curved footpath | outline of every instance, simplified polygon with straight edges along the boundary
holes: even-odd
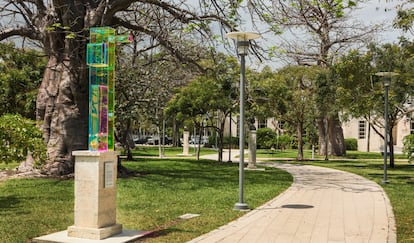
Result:
[[[266,163],[261,165],[274,167],[285,170],[293,175],[294,181],[291,187],[275,198],[260,207],[249,212],[240,218],[215,230],[190,241],[191,243],[206,242],[210,243],[217,242],[244,242],[248,243],[257,242],[303,243],[310,242],[320,243],[329,242],[343,242],[356,243],[360,242],[381,243],[396,243],[395,223],[391,206],[385,193],[379,185],[360,176],[351,173],[316,166],[273,163]],[[203,157],[213,159],[218,155]]]

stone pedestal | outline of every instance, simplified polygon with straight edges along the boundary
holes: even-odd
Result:
[[[249,148],[248,159],[248,164],[247,168],[250,169],[256,169],[256,149],[257,145],[256,138],[256,130],[250,130],[249,133],[248,150]]]
[[[184,130],[183,135],[183,155],[189,155],[189,132],[188,130]]]
[[[116,191],[117,169],[117,153],[114,151],[74,151],[73,154],[76,158],[75,163],[75,190],[74,225],[69,227],[67,231],[69,237],[74,237],[87,239],[100,240],[122,232],[122,225],[116,223]]]

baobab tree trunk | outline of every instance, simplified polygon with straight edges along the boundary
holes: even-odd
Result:
[[[345,145],[343,132],[339,118],[338,114],[336,114],[336,115],[328,119],[329,142],[330,154],[329,152],[330,155],[343,156],[346,154],[346,150]]]
[[[333,116],[327,119],[327,123],[322,119],[318,120],[319,143],[319,155],[326,155],[326,151],[327,153],[329,155],[342,156],[346,154],[345,144],[344,139],[342,127],[341,127],[338,115]],[[327,140],[328,144],[325,144]],[[326,130],[326,125],[328,126]],[[328,136],[328,138],[325,137]]]
[[[326,123],[325,122],[326,119],[322,118],[321,117],[318,121],[318,129],[319,141],[319,145],[318,154],[321,155],[327,155],[328,146],[327,135]]]
[[[74,169],[74,160],[71,154],[73,150],[87,149],[87,131],[88,123],[87,119],[88,109],[88,83],[86,73],[86,66],[81,58],[85,56],[83,54],[75,58],[71,52],[71,59],[61,56],[51,55],[49,59],[39,91],[37,99],[36,112],[37,120],[43,130],[44,140],[47,145],[47,163],[44,168],[48,174],[59,175],[71,173]]]

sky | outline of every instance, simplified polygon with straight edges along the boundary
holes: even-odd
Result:
[[[385,29],[385,31],[378,33],[373,41],[380,43],[394,43],[398,42],[399,37],[403,35],[409,39],[413,39],[413,36],[402,31],[392,27],[392,24],[397,14],[397,6],[403,2],[407,2],[400,0],[369,0],[365,3],[359,5],[359,9],[352,11],[351,20],[361,21],[364,25],[373,25],[377,24],[382,25]],[[275,59],[271,62],[260,63],[259,60],[253,58],[249,58],[248,63],[253,69],[260,69],[267,65],[277,69],[287,64],[280,60]],[[272,46],[275,38],[264,34],[262,39],[257,40],[257,43],[262,46]],[[245,23],[239,28],[243,31],[255,31],[247,17]],[[259,27],[259,33],[266,28],[263,24],[263,28]],[[285,37],[286,40],[292,37]]]
[[[408,34],[404,34],[403,31],[392,28],[392,24],[397,14],[396,8],[404,1],[393,0],[395,1],[383,0],[371,0],[366,3],[361,5],[361,9],[356,11],[355,18],[362,20],[366,23],[377,24],[385,23],[388,30],[384,32],[379,34],[378,41],[382,43],[397,42],[399,36],[404,35],[413,38]]]

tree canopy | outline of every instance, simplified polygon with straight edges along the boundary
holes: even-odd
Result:
[[[28,118],[35,119],[35,102],[39,85],[40,85],[45,65],[45,60],[41,53],[31,50],[24,50],[16,48],[13,43],[0,43],[0,73],[3,75],[0,75],[0,116],[6,113],[15,114],[17,113]]]
[[[393,147],[393,130],[398,121],[408,116],[413,112],[412,107],[407,106],[408,101],[414,94],[414,76],[413,69],[414,61],[409,46],[402,46],[395,44],[390,44],[378,45],[370,44],[368,52],[364,53],[353,51],[342,57],[338,63],[334,65],[332,70],[334,78],[339,81],[338,98],[338,104],[344,108],[344,119],[348,116],[361,118],[365,118],[373,129],[379,136],[383,137],[384,121],[384,88],[382,78],[374,74],[381,72],[394,72],[400,74],[392,79],[389,88],[389,107],[388,122],[389,146],[391,154],[390,161],[391,168],[394,166]]]
[[[207,43],[214,48],[213,42],[217,36],[213,32],[221,29],[226,32],[235,29],[238,21],[236,9],[241,2],[229,1],[202,1],[189,3],[184,1],[113,0],[85,1],[74,0],[70,1],[41,1],[24,0],[20,1],[3,1],[0,10],[1,23],[0,28],[0,41],[6,40],[16,36],[28,40],[43,49],[47,59],[47,63],[37,97],[36,108],[36,118],[42,125],[43,136],[47,145],[48,162],[45,168],[50,174],[63,174],[72,172],[74,161],[71,154],[73,150],[87,149],[87,134],[88,94],[87,67],[85,62],[87,38],[89,28],[97,26],[109,26],[117,28],[118,33],[131,33],[134,37],[134,41],[141,44],[136,46],[138,55],[145,55],[153,51],[157,52],[164,51],[181,63],[185,63],[197,68],[199,57],[195,51],[191,56],[187,50],[198,48],[203,43]],[[188,45],[182,40],[198,40]]]

